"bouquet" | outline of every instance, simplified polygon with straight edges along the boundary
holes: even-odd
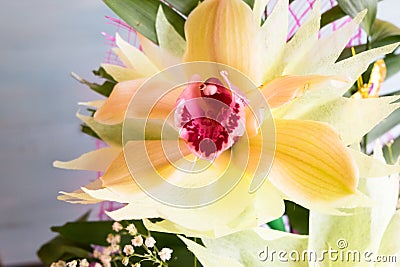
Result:
[[[59,200],[80,204],[113,203],[113,207],[105,210],[106,220],[88,221],[88,213],[73,222],[51,229],[60,235],[43,246],[38,253],[45,264],[53,266],[274,266],[378,266],[400,262],[400,243],[397,239],[400,229],[400,214],[397,208],[399,194],[399,141],[392,138],[382,145],[379,138],[398,124],[399,95],[395,92],[383,96],[379,89],[385,79],[398,71],[400,62],[396,52],[400,31],[394,24],[376,19],[377,1],[327,1],[209,0],[165,1],[103,0],[120,17],[107,19],[128,30],[129,36],[104,34],[115,46],[112,51],[116,59],[104,62],[94,74],[104,79],[104,84],[90,82],[73,73],[75,78],[104,97],[81,105],[87,109],[77,113],[83,131],[97,140],[98,148],[68,162],[55,161],[54,167],[100,172],[99,178],[73,192],[60,192]]]

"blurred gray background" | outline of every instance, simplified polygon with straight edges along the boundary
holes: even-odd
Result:
[[[54,236],[48,228],[53,225],[59,225],[78,217],[88,210],[89,206],[66,204],[55,199],[59,190],[71,191],[96,177],[96,173],[67,171],[52,168],[52,163],[55,159],[68,160],[95,148],[95,141],[79,132],[79,121],[74,115],[78,108],[77,102],[97,99],[98,96],[71,78],[69,74],[72,70],[84,77],[90,78],[92,69],[96,69],[104,59],[109,47],[105,43],[101,31],[112,33],[115,27],[108,25],[104,15],[113,15],[100,0],[38,0],[17,0],[13,1],[3,1],[0,10],[0,171],[1,178],[0,195],[0,262],[6,265],[22,264],[30,262],[37,262],[36,252],[39,246]],[[398,15],[399,2],[395,0],[385,0],[379,4],[378,17],[392,22],[400,27],[400,19]],[[400,88],[398,75],[386,82],[383,88],[392,90]]]

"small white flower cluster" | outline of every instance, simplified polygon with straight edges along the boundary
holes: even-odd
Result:
[[[89,267],[89,263],[87,259],[82,259],[80,260],[75,260],[68,262],[67,262],[60,260],[56,262],[53,262],[50,267]]]
[[[99,261],[93,261],[93,263],[89,263],[88,259],[75,260],[68,262],[60,261],[52,263],[50,267],[90,267],[111,267],[112,262],[113,263],[121,262],[125,266],[136,267],[140,267],[142,261],[149,261],[160,266],[167,266],[166,261],[170,260],[172,255],[173,250],[169,248],[163,248],[159,251],[155,245],[156,241],[153,237],[140,234],[134,224],[130,224],[125,227],[119,222],[114,222],[112,226],[113,233],[108,233],[106,240],[109,245],[108,247],[95,246],[92,257]],[[122,249],[121,238],[123,235],[131,237],[130,244],[124,245]],[[140,248],[144,249],[145,253],[141,254],[136,253],[135,248]],[[136,262],[132,262],[135,260],[139,260]]]

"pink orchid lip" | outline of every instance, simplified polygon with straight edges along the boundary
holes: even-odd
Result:
[[[213,160],[226,150],[233,146],[245,132],[245,116],[244,109],[247,105],[245,99],[236,92],[238,89],[234,91],[224,86],[220,80],[216,78],[210,78],[203,82],[193,82],[188,84],[178,99],[176,104],[175,115],[174,113],[175,124],[179,129],[179,135],[186,143],[188,147],[194,155],[202,159],[209,160]]]

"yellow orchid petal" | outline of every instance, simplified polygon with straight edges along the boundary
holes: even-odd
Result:
[[[155,74],[159,71],[157,68],[150,60],[145,54],[138,49],[122,39],[118,33],[116,35],[116,43],[128,60],[133,69],[134,69],[141,75],[143,75],[143,77],[147,77],[151,76]]]
[[[82,155],[78,158],[67,162],[55,161],[53,164],[54,167],[66,169],[81,170],[105,171],[110,164],[118,155],[121,149],[113,147],[104,148],[92,151]]]
[[[162,47],[158,46],[143,36],[138,33],[138,38],[143,50],[148,57],[159,69],[163,69],[182,63],[181,59],[171,54],[166,50]]]
[[[254,51],[252,46],[249,51],[259,57],[261,61],[262,77],[261,83],[266,82],[279,75],[281,71],[281,65],[280,60],[283,56],[286,44],[288,21],[288,0],[277,1],[277,2],[271,14],[267,18],[265,22],[259,30],[259,37],[260,39],[262,52],[258,55],[257,51]]]
[[[133,69],[123,67],[116,65],[103,63],[101,66],[104,70],[118,82],[120,82],[138,79],[144,77],[138,73]]]
[[[139,90],[135,89],[134,96],[130,101],[129,106],[125,106],[126,114],[126,118],[132,118],[161,119],[170,121],[172,126],[174,124],[173,119],[173,112],[175,108],[177,100],[185,87],[184,85],[179,87],[170,80],[168,80],[168,74],[161,73],[155,77],[144,82]]]
[[[114,124],[121,123],[123,120],[127,109],[132,97],[135,93],[145,81],[144,79],[138,79],[119,83],[115,86],[112,92],[104,104],[101,108],[97,110],[94,116],[95,120],[104,124]]]
[[[241,0],[209,0],[203,2],[189,15],[185,25],[185,32],[187,43],[187,49],[184,56],[184,61],[212,61],[225,64],[235,68],[247,75],[255,82],[259,82],[258,65],[258,56],[257,48],[259,43],[257,37],[257,32],[258,25],[249,6]]]
[[[306,91],[321,87],[327,82],[331,82],[333,80],[344,81],[338,77],[315,75],[311,75],[309,76],[285,76],[275,79],[268,83],[267,83],[260,88],[270,107],[275,108],[284,104],[297,97],[303,95]]]
[[[275,121],[276,129],[276,149],[274,161],[269,177],[271,182],[279,189],[290,198],[301,204],[305,205],[327,203],[335,201],[355,193],[358,181],[358,175],[355,163],[351,156],[341,141],[338,135],[332,128],[325,124],[312,121],[288,120],[281,120],[279,119]]]

